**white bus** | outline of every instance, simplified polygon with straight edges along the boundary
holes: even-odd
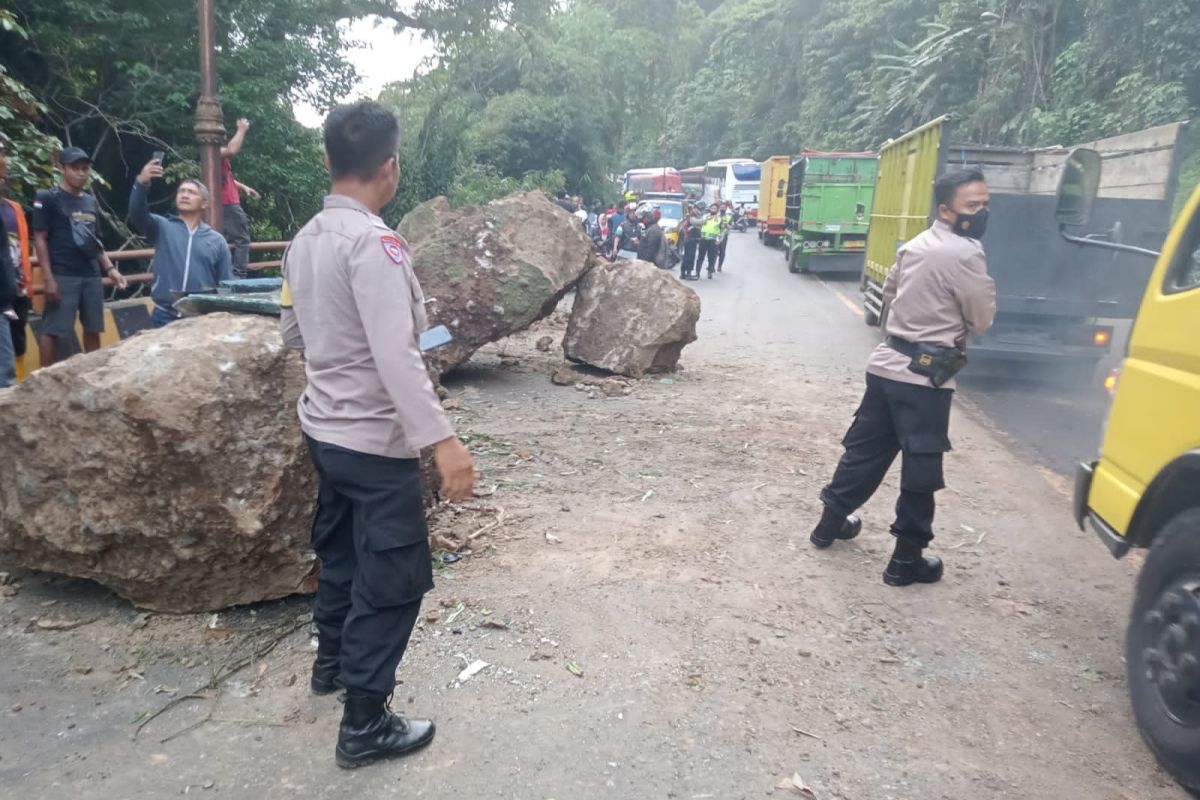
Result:
[[[717,202],[732,201],[735,206],[744,206],[746,211],[757,209],[761,175],[761,167],[759,163],[749,159],[722,159],[707,163],[704,169],[703,202],[707,205]]]

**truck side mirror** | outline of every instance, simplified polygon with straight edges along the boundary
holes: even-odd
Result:
[[[1080,147],[1072,152],[1065,163],[1058,190],[1055,217],[1060,226],[1068,225],[1079,226],[1088,224],[1093,206],[1098,194],[1102,170],[1102,157],[1097,151]]]

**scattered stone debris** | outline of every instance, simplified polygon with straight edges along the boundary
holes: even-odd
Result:
[[[539,352],[550,352],[555,342],[554,338],[550,336],[544,336],[537,340],[535,347]]]
[[[562,364],[551,375],[551,382],[560,386],[574,386],[577,390],[590,392],[597,389],[607,397],[616,397],[627,396],[633,393],[635,384],[631,380],[582,365]]]

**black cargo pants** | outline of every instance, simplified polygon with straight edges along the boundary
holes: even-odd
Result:
[[[681,273],[684,277],[690,275],[694,269],[698,276],[700,271],[697,265],[697,253],[700,243],[698,239],[691,239],[685,238],[683,246],[683,254],[681,266]]]
[[[340,683],[346,690],[390,696],[395,685],[395,672],[405,651],[418,616],[423,595],[433,588],[432,564],[420,484],[419,460],[388,458],[354,451],[306,438],[321,483],[312,532],[312,545],[321,562],[313,614],[323,649],[341,654]]]
[[[900,495],[896,505],[896,517],[891,529],[892,534],[923,548],[933,539],[934,493],[944,487],[943,454],[951,449],[947,434],[953,390],[910,384],[867,374],[865,394],[851,426],[843,440],[845,451],[832,479],[821,493],[822,503],[840,515],[851,514],[867,502],[878,488],[898,454],[903,453]]]
[[[696,261],[696,274],[699,275],[706,260],[707,260],[707,273],[712,274],[715,270],[718,251],[718,244],[716,239],[702,239],[698,249]]]
[[[233,247],[232,260],[233,273],[236,278],[241,279],[250,277],[250,272],[248,268],[251,238],[250,229],[247,215],[240,203],[223,205],[223,234],[229,244]]]

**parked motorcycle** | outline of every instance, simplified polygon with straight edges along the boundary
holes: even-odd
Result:
[[[746,232],[749,228],[751,224],[751,220],[749,216],[742,211],[741,207],[733,210],[733,219],[732,228],[740,233]]]

